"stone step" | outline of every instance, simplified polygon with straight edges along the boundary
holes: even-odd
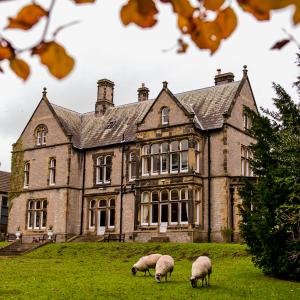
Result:
[[[19,242],[16,242],[0,249],[0,256],[18,256],[31,251],[44,245],[48,243],[36,244],[23,244]]]

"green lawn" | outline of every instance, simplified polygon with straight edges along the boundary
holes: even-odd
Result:
[[[255,268],[245,250],[244,246],[232,244],[183,244],[167,243],[163,244],[151,243],[142,244],[130,243],[69,243],[67,244],[54,244],[43,247],[25,256],[14,258],[0,258],[0,299],[194,299],[289,299],[300,299],[300,284],[295,282],[281,281],[264,276],[261,271]],[[131,275],[131,268],[134,262],[141,256],[151,253],[171,254],[175,260],[175,267],[171,282],[156,283],[153,277],[144,277],[141,272],[135,277]],[[188,279],[190,275],[192,262],[198,255],[207,254],[212,258],[213,268],[210,287],[192,289]]]

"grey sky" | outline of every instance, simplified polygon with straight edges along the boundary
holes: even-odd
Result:
[[[124,0],[98,0],[96,5],[75,6],[71,1],[60,0],[55,7],[50,32],[54,31],[58,26],[76,20],[82,20],[80,24],[66,29],[58,35],[58,40],[76,60],[76,66],[71,75],[64,80],[59,81],[50,76],[45,68],[39,64],[37,58],[24,57],[32,66],[32,74],[25,84],[8,70],[8,66],[4,64],[5,74],[0,76],[0,154],[1,170],[10,170],[11,144],[16,141],[41,98],[42,87],[47,85],[49,101],[80,112],[93,111],[96,97],[96,83],[98,79],[108,78],[115,82],[115,105],[137,101],[137,89],[143,81],[149,89],[151,98],[155,98],[162,86],[161,82],[167,79],[171,91],[175,93],[213,85],[213,81],[217,68],[221,68],[224,72],[234,72],[236,80],[241,78],[243,65],[248,64],[249,75],[258,106],[270,107],[271,99],[274,95],[271,85],[272,80],[281,84],[296,98],[296,94],[291,86],[298,73],[295,63],[297,47],[292,43],[281,51],[269,51],[270,46],[276,41],[286,36],[280,28],[285,28],[299,40],[300,26],[296,28],[291,25],[291,8],[274,14],[271,22],[257,22],[252,16],[239,12],[239,27],[229,39],[223,43],[220,49],[212,56],[206,51],[201,51],[192,45],[186,54],[178,55],[174,51],[165,52],[161,50],[170,48],[176,43],[179,33],[176,27],[176,20],[169,5],[160,5],[161,12],[158,23],[153,29],[143,30],[134,25],[125,27],[120,23],[119,10]],[[5,35],[10,38],[16,37],[19,46],[27,46],[33,44],[40,36],[43,25],[21,35],[17,30],[6,31]],[[6,16],[14,16],[21,6],[30,1],[12,1],[12,3],[0,3],[0,28],[6,26]],[[50,1],[40,1],[43,5]]]

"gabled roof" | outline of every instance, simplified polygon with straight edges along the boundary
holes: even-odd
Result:
[[[10,182],[10,173],[8,172],[0,171],[0,192],[7,193],[9,192]]]
[[[81,114],[54,104],[51,104],[56,115],[60,123],[68,134],[72,135],[72,141],[74,146],[78,148],[90,148],[120,143],[124,134],[125,141],[134,141],[137,128],[137,123],[141,122],[153,104],[155,100],[149,100],[145,101],[108,108],[103,116],[97,116],[92,112]],[[245,81],[243,80],[195,90],[176,94],[170,93],[175,99],[186,113],[190,115],[194,115],[195,126],[200,129],[207,130],[220,129],[223,125],[225,116],[228,112],[238,93]]]

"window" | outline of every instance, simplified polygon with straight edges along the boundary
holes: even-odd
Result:
[[[162,125],[168,125],[169,123],[169,109],[167,107],[163,107],[165,108],[162,108],[161,113],[162,121]]]
[[[149,193],[145,192],[142,193],[141,206],[141,225],[148,225],[149,223],[149,202],[150,198]]]
[[[114,199],[110,199],[109,202],[109,206],[108,211],[109,209],[108,218],[108,227],[110,228],[114,228],[115,226],[115,201]]]
[[[47,200],[31,200],[28,202],[27,211],[27,228],[30,229],[44,229],[46,228],[47,220]]]
[[[195,143],[195,164],[196,162],[195,171],[198,173],[200,173],[200,144],[197,140]]]
[[[168,210],[169,205],[168,201],[169,199],[169,195],[168,191],[162,191],[161,194],[160,215],[160,224],[164,223],[168,223],[168,217],[169,219],[168,213],[169,215]]]
[[[25,188],[29,186],[29,180],[30,168],[30,164],[29,162],[25,162],[24,167],[24,186]]]
[[[45,125],[39,125],[36,129],[35,135],[36,137],[36,144],[37,146],[46,145],[46,141],[47,129]]]
[[[158,209],[159,201],[159,193],[157,192],[152,192],[151,197],[151,225],[157,225],[158,223],[158,215],[159,207]]]
[[[177,173],[179,169],[179,142],[177,141],[173,141],[170,146],[171,146],[170,152],[171,151],[170,155],[171,165],[171,173]]]
[[[149,175],[150,171],[150,146],[148,145],[144,145],[142,149],[142,175]]]
[[[151,147],[151,174],[157,174],[159,173],[160,165],[159,145],[160,144],[153,144]]]
[[[250,122],[248,114],[245,112],[243,112],[243,126],[245,130],[250,128]]]
[[[251,168],[250,161],[252,158],[252,154],[250,150],[250,149],[245,146],[242,146],[241,149],[241,175],[244,176],[254,176],[253,172]]]
[[[129,154],[129,164],[128,168],[129,172],[129,180],[134,180],[136,178],[137,170],[136,154],[132,152],[132,153]]]
[[[8,197],[4,196],[2,196],[1,213],[1,220],[0,218],[1,224],[7,224],[8,222]],[[0,197],[1,199],[1,195]]]
[[[188,140],[182,140],[180,143],[180,151],[181,149],[180,156],[180,171],[183,172],[187,172],[188,170]]]
[[[183,189],[181,190],[180,213],[180,223],[183,224],[187,224],[188,222],[188,200],[190,199],[189,194],[191,194],[191,192],[187,189]]]
[[[169,172],[169,144],[167,143],[162,143],[161,146],[161,173],[164,174]]]
[[[170,212],[171,214],[170,219],[170,223],[173,224],[177,224],[178,222],[178,215],[179,211],[178,207],[179,203],[179,195],[178,190],[172,190],[171,193],[171,201],[170,205],[171,207]],[[172,202],[172,201],[176,201],[177,202]]]
[[[105,183],[106,184],[111,182],[112,161],[112,156],[108,155],[106,156],[102,156],[97,158],[96,161],[96,184],[101,184]]]
[[[56,160],[57,159],[51,158],[49,164],[49,185],[55,185],[56,181]]]
[[[195,194],[195,224],[199,225],[201,223],[200,216],[200,208],[201,210],[200,203],[201,205],[200,200],[200,190],[198,189],[196,189]]]
[[[95,200],[91,200],[89,203],[89,228],[95,228],[95,224],[96,208],[96,202]]]

